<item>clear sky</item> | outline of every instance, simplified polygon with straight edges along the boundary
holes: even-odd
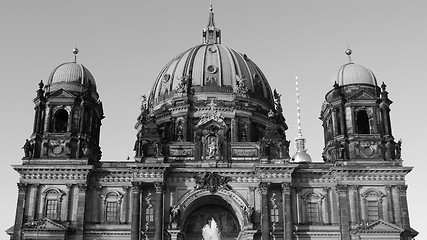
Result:
[[[214,0],[215,24],[222,30],[222,43],[249,56],[262,70],[272,87],[282,94],[282,104],[289,129],[287,133],[288,139],[293,140],[297,135],[295,88],[295,74],[299,77],[302,130],[307,140],[307,146],[314,161],[320,161],[323,144],[322,124],[319,118],[321,105],[325,95],[332,87],[332,77],[343,63],[349,61],[344,53],[348,44],[353,51],[352,60],[369,68],[375,73],[379,83],[384,81],[393,101],[391,114],[393,131],[396,140],[402,139],[402,155],[405,166],[415,166],[414,170],[407,176],[409,209],[412,227],[420,232],[418,239],[427,239],[427,234],[422,232],[427,208],[425,201],[427,194],[423,186],[423,171],[427,169],[422,140],[427,133],[426,89],[427,71],[427,34],[426,1],[362,0],[357,1],[337,0],[332,1],[302,0],[295,1],[275,0],[262,1],[254,0]],[[2,47],[0,58],[1,87],[0,102],[1,115],[0,122],[0,146],[1,154],[0,169],[2,197],[0,207],[0,239],[7,239],[3,231],[13,225],[16,205],[18,175],[9,165],[20,164],[23,153],[21,147],[32,132],[34,113],[32,101],[41,79],[46,80],[54,67],[64,62],[73,60],[72,48],[77,44],[80,50],[78,61],[87,67],[95,77],[99,93],[104,106],[105,116],[101,130],[101,144],[104,160],[123,160],[128,156],[133,156],[132,150],[136,132],[133,128],[139,113],[140,96],[148,93],[162,67],[171,59],[181,52],[201,42],[201,30],[207,23],[209,1],[196,0],[162,1],[149,0],[143,1],[6,1],[2,0],[0,10],[0,43]]]

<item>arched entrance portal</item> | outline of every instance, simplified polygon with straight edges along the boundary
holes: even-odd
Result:
[[[237,238],[240,232],[240,224],[232,207],[223,199],[217,195],[210,195],[201,197],[193,202],[186,210],[183,228],[184,235],[186,240],[202,240],[202,229],[208,222],[208,220],[214,219],[218,226],[219,232],[220,230],[222,240],[235,239]]]

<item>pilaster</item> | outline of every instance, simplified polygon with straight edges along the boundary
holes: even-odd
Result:
[[[283,207],[282,205],[283,211],[284,235],[284,239],[292,239],[293,234],[292,219],[292,215],[291,194],[291,184],[289,183],[283,183],[281,184],[282,192],[282,201]]]
[[[131,232],[131,240],[138,240],[140,239],[139,234],[140,236],[140,206],[141,202],[140,197],[141,187],[141,183],[137,182],[133,182],[132,185],[132,211]]]
[[[157,240],[162,240],[163,236],[163,196],[164,184],[160,182],[155,182],[154,184],[156,195],[155,217],[154,219],[155,223],[155,228],[154,239]]]
[[[23,222],[24,213],[25,207],[25,200],[27,188],[27,184],[23,183],[19,183],[17,184],[18,188],[18,195],[16,212],[15,216],[14,231],[12,239],[15,240],[20,240],[21,238],[21,230]]]
[[[350,236],[349,231],[350,227],[349,226],[349,220],[348,201],[347,186],[345,185],[337,185],[336,187],[336,191],[338,195],[338,199],[339,215],[340,223],[341,239],[344,240],[350,240]]]
[[[269,210],[268,191],[271,183],[267,183],[263,182],[261,184],[260,182],[258,189],[261,195],[261,205],[262,203],[261,212],[261,240],[268,240],[270,239],[269,235],[270,235],[269,214]]]

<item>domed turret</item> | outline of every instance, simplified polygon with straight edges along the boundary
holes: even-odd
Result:
[[[394,160],[399,154],[395,150],[395,143],[391,131],[391,125],[389,113],[389,107],[392,102],[388,98],[388,94],[385,90],[385,84],[382,90],[378,85],[376,78],[372,71],[365,67],[351,62],[351,50],[347,49],[346,53],[349,57],[350,62],[341,66],[337,73],[333,79],[334,82],[333,89],[328,92],[325,97],[321,112],[321,118],[324,127],[325,145],[323,153],[324,160],[328,162],[343,161],[371,161]]]
[[[73,92],[79,92],[81,93],[85,91],[90,87],[94,98],[97,99],[99,98],[98,94],[96,91],[96,83],[94,78],[90,71],[85,67],[81,64],[75,61],[73,62],[69,62],[63,63],[56,67],[54,69],[48,77],[48,81],[46,85],[47,93],[54,92],[57,90],[62,89]],[[76,47],[73,51],[74,54],[77,55],[78,51]]]

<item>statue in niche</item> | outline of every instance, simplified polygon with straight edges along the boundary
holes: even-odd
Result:
[[[177,125],[177,140],[178,142],[182,142],[183,140],[183,124],[181,120],[180,120]]]
[[[216,137],[212,136],[211,136],[207,138],[208,153],[208,157],[211,159],[215,158],[217,154],[217,146]]]
[[[24,145],[22,148],[24,151],[25,157],[27,158],[31,158],[33,154],[33,147],[31,143],[27,138]]]
[[[242,137],[241,140],[242,142],[246,142],[247,140],[247,135],[248,127],[246,123],[244,123],[242,127],[242,131],[241,133]]]

